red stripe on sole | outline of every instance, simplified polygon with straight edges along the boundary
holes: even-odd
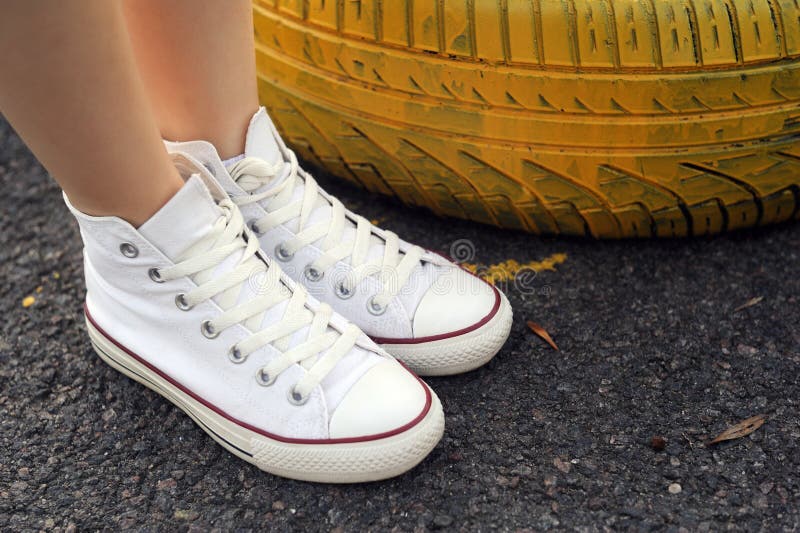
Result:
[[[291,444],[302,444],[321,445],[355,443],[379,440],[400,434],[412,428],[425,418],[429,411],[432,404],[432,398],[430,390],[418,376],[406,368],[417,380],[426,392],[426,402],[421,413],[414,419],[406,424],[390,431],[366,436],[331,439],[302,439],[285,437],[265,431],[233,417],[215,405],[202,398],[156,367],[128,349],[112,337],[94,321],[85,303],[84,305],[85,314],[90,323],[108,340],[128,355],[171,384],[175,387],[214,412],[233,423],[244,428],[273,440]]]

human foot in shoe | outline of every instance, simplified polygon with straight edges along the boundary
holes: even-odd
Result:
[[[253,116],[247,134],[244,158],[224,166],[212,145],[202,141],[166,143],[169,150],[186,153],[208,168],[242,211],[251,228],[258,236],[263,250],[279,262],[287,275],[304,286],[316,297],[356,324],[376,342],[420,375],[447,375],[469,371],[486,363],[498,352],[508,337],[512,319],[512,310],[506,298],[500,291],[440,256],[400,240],[394,233],[375,227],[367,220],[345,209],[341,202],[321,189],[310,174],[299,167],[294,153],[286,147],[263,107]]]
[[[441,405],[433,391],[328,306],[307,299],[305,290],[284,276],[279,267],[261,256],[258,242],[246,228],[241,213],[203,167],[196,167],[182,155],[172,156],[187,183],[159,212],[137,229],[117,217],[90,217],[69,206],[79,223],[83,239],[87,290],[85,309],[90,338],[98,354],[114,368],[158,392],[189,414],[210,436],[235,455],[271,473],[297,479],[328,482],[370,481],[398,475],[418,464],[442,437],[444,421]]]

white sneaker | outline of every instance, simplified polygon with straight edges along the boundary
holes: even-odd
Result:
[[[444,419],[440,401],[427,386],[326,305],[316,302],[259,253],[258,242],[246,228],[241,213],[205,169],[195,167],[188,159],[175,154],[175,163],[188,182],[163,208],[137,230],[117,217],[90,217],[69,206],[80,225],[83,240],[87,294],[85,307],[87,327],[96,352],[110,365],[169,399],[193,418],[214,439],[232,453],[266,471],[286,477],[322,482],[355,482],[381,479],[401,474],[419,463],[442,438]]]
[[[286,146],[262,107],[251,120],[246,139],[245,157],[226,170],[212,144],[201,141],[166,143],[168,150],[186,153],[208,169],[241,209],[251,228],[258,235],[263,251],[281,263],[286,274],[307,288],[310,293],[356,324],[377,343],[420,375],[447,375],[469,371],[486,363],[498,352],[508,337],[512,320],[512,310],[505,296],[497,289],[439,255],[402,241],[394,233],[375,227],[367,220],[345,209],[340,201],[323,191],[309,174],[299,167],[295,154]]]

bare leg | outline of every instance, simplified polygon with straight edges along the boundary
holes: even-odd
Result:
[[[242,154],[247,124],[258,106],[252,14],[252,3],[247,0],[124,0],[125,13],[137,60],[163,135],[166,139],[180,141],[202,139],[213,143],[223,159]]]
[[[183,182],[167,156],[142,83],[138,75],[120,4],[110,0],[84,0],[79,4],[38,0],[9,0],[0,6],[0,109],[61,186],[78,209],[92,215],[117,215],[138,226],[150,217],[181,187]]]

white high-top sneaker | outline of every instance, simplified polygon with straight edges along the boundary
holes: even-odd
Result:
[[[204,141],[166,142],[168,150],[187,154],[210,171],[239,207],[267,254],[281,263],[283,270],[319,300],[328,303],[339,313],[356,324],[386,351],[402,360],[419,375],[447,375],[469,371],[486,363],[498,352],[508,337],[512,320],[512,311],[507,299],[499,290],[439,255],[402,241],[394,233],[375,227],[367,220],[345,209],[340,201],[323,191],[309,174],[299,167],[295,154],[285,144],[262,107],[252,118],[247,134],[244,158],[226,169],[212,145]]]
[[[316,301],[284,275],[279,267],[261,255],[258,242],[246,227],[240,212],[206,170],[178,154],[172,157],[187,183],[163,208],[138,229],[116,217],[90,217],[69,206],[78,221],[83,239],[87,294],[85,306],[87,328],[97,353],[114,368],[161,394],[189,414],[203,430],[233,454],[269,472],[290,478],[328,482],[352,482],[376,480],[401,474],[419,463],[442,438],[444,419],[440,401],[426,385],[325,304]]]

